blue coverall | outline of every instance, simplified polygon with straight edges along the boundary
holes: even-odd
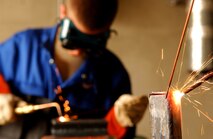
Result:
[[[72,112],[83,118],[103,118],[113,105],[120,95],[131,92],[131,87],[128,73],[121,62],[113,53],[106,49],[103,50],[102,54],[96,57],[88,57],[76,72],[65,81],[63,81],[61,76],[54,61],[54,42],[58,25],[50,28],[34,29],[30,29],[23,31],[17,33],[7,40],[0,44],[0,75],[2,75],[9,85],[12,92],[16,95],[21,97],[28,102],[33,104],[42,102],[37,102],[38,98],[45,98],[51,101],[56,100],[56,88],[60,86],[64,95],[69,101]],[[33,125],[38,124],[40,120],[27,120],[32,124],[24,125],[23,129],[25,133],[17,133],[17,138],[27,136],[22,134],[30,133],[30,130],[34,129]],[[38,127],[44,131],[35,134],[45,134],[46,130],[43,130],[40,125]],[[46,118],[38,115],[33,117],[39,119]],[[84,88],[85,84],[90,87]],[[21,124],[26,124],[26,120],[25,122]],[[13,133],[18,132],[18,130]],[[49,119],[47,115],[47,119]]]

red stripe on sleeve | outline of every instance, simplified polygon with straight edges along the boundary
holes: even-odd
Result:
[[[0,93],[10,93],[11,92],[9,86],[5,80],[4,79],[2,75],[0,73]]]
[[[114,137],[116,137],[116,139],[122,139],[127,131],[127,130],[126,128],[121,126],[117,121],[115,117],[114,110],[114,108],[112,108],[108,113],[105,118],[105,119],[108,123],[107,130],[108,130],[108,134]]]

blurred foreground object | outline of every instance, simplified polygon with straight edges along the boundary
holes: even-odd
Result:
[[[15,112],[14,111],[15,107],[19,107],[27,105],[27,103],[19,98],[13,95],[13,94],[8,93],[6,94],[0,94],[0,125],[5,125],[5,124],[13,122],[16,118]]]
[[[127,94],[123,94],[125,95],[120,96],[116,102],[115,101],[114,108],[115,112],[115,116],[120,125],[124,127],[131,127],[138,123],[142,118],[144,114],[148,104],[148,97],[146,96],[140,96],[140,97]]]
[[[72,120],[64,122],[61,122],[56,119],[53,119],[52,122],[51,135],[55,136],[56,137],[61,137],[59,136],[68,137],[74,137],[79,136],[77,137],[94,136],[107,136],[107,122],[103,119],[82,119]]]

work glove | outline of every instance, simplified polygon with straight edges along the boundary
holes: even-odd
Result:
[[[15,107],[19,107],[27,105],[27,103],[26,102],[22,100],[18,97],[12,94],[8,93],[9,94],[0,94],[0,125],[5,125],[5,124],[13,122],[16,118],[15,111],[14,112]]]
[[[148,100],[147,96],[135,96],[128,94],[122,94],[115,103],[114,106],[115,117],[119,124],[123,127],[131,127],[138,123],[142,118],[144,114],[148,104]]]

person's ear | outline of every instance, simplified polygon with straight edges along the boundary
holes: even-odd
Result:
[[[65,5],[63,4],[61,4],[60,7],[60,19],[61,19],[65,18],[67,14],[67,10]]]

